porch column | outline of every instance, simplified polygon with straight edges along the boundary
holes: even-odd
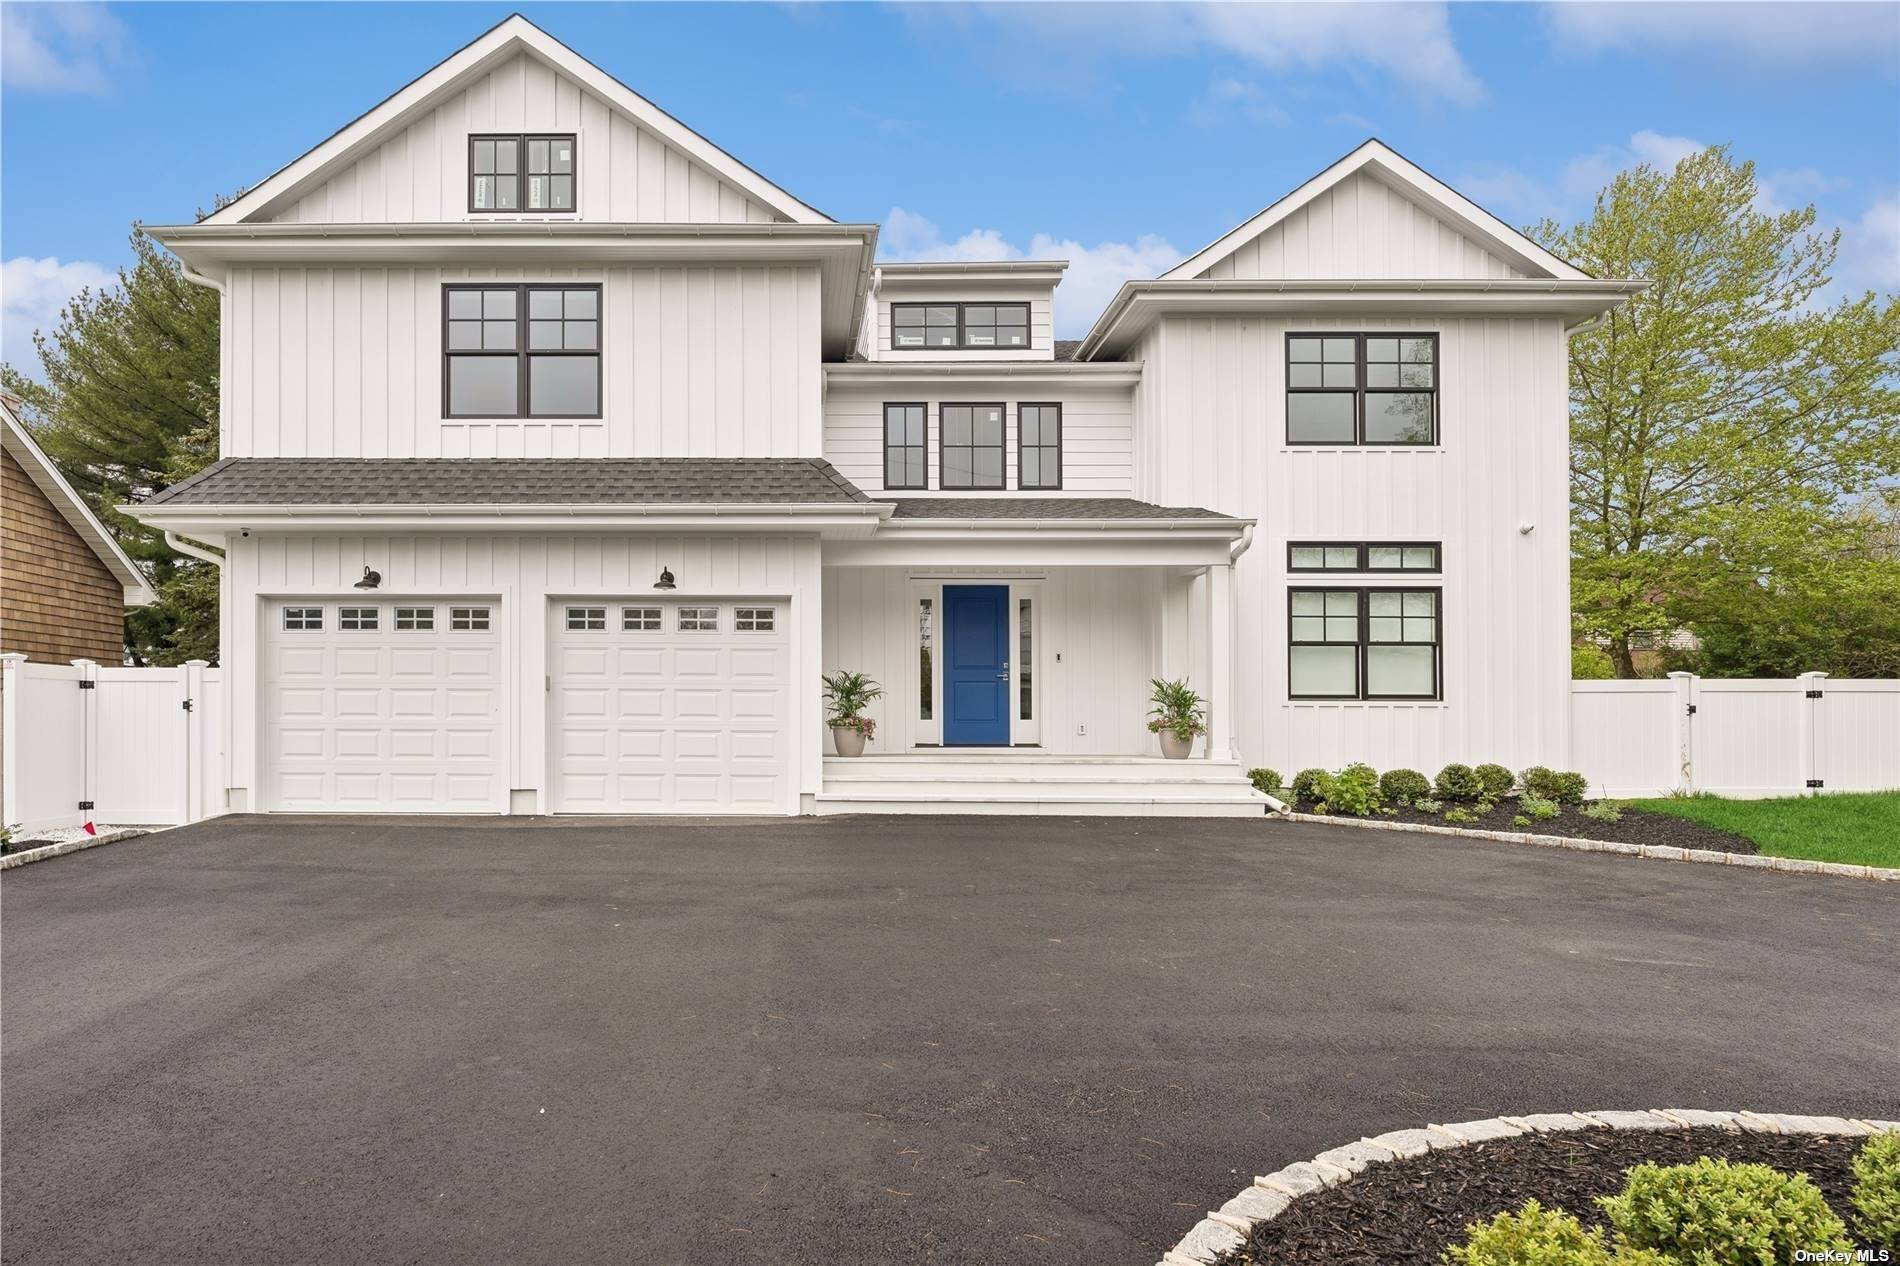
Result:
[[[1209,717],[1204,756],[1212,760],[1228,760],[1233,758],[1234,711],[1233,666],[1234,637],[1233,620],[1233,563],[1227,562],[1209,566],[1207,570],[1209,671],[1208,696]]]

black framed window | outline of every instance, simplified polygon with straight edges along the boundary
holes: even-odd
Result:
[[[1435,573],[1442,570],[1442,550],[1439,542],[1295,542],[1288,544],[1288,571],[1298,573],[1339,572],[1408,572]]]
[[[597,418],[601,416],[600,285],[452,285],[444,287],[444,369],[443,404],[445,416],[469,418]]]
[[[940,406],[940,438],[941,460],[939,486],[944,489],[1004,489],[1004,405],[1000,403],[945,403]]]
[[[927,473],[926,404],[909,402],[884,404],[885,489],[927,489]]]
[[[1438,336],[1434,334],[1288,334],[1286,339],[1287,443],[1291,445],[1429,445],[1437,442],[1438,406]]]
[[[575,208],[577,172],[575,134],[506,134],[502,135],[475,135],[470,137],[470,183],[469,210],[473,212],[572,212]]]
[[[1062,487],[1062,459],[1061,448],[1062,406],[1057,403],[1022,403],[1018,407],[1019,459],[1018,485],[1021,489],[1058,490]]]
[[[1441,591],[1436,588],[1289,589],[1288,682],[1291,699],[1435,700],[1441,697],[1442,642]]]
[[[892,349],[897,350],[992,349],[1025,349],[1030,347],[1029,303],[893,303],[892,308]]]

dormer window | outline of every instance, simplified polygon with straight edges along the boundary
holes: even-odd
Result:
[[[1026,349],[1030,346],[1028,303],[959,303],[945,304],[893,303],[892,308],[892,346],[894,350]]]
[[[575,208],[576,174],[575,135],[528,134],[524,135],[486,135],[470,137],[470,210],[474,212],[572,212]]]

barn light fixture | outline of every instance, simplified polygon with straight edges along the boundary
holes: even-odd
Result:
[[[373,590],[379,587],[382,578],[379,572],[365,566],[362,578],[354,584],[354,588],[361,590]]]
[[[673,590],[677,587],[674,574],[663,564],[658,579],[653,586],[657,590]]]

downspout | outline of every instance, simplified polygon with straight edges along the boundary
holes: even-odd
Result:
[[[163,530],[163,538],[166,544],[175,551],[188,557],[211,564],[221,570],[225,562],[225,555],[211,552],[210,548],[193,543],[169,530]]]
[[[212,289],[222,296],[226,293],[225,283],[197,271],[181,260],[181,274],[185,280],[193,284]]]
[[[1254,538],[1255,526],[1252,522],[1243,526],[1242,534],[1230,549],[1230,563],[1235,562],[1251,547]]]

